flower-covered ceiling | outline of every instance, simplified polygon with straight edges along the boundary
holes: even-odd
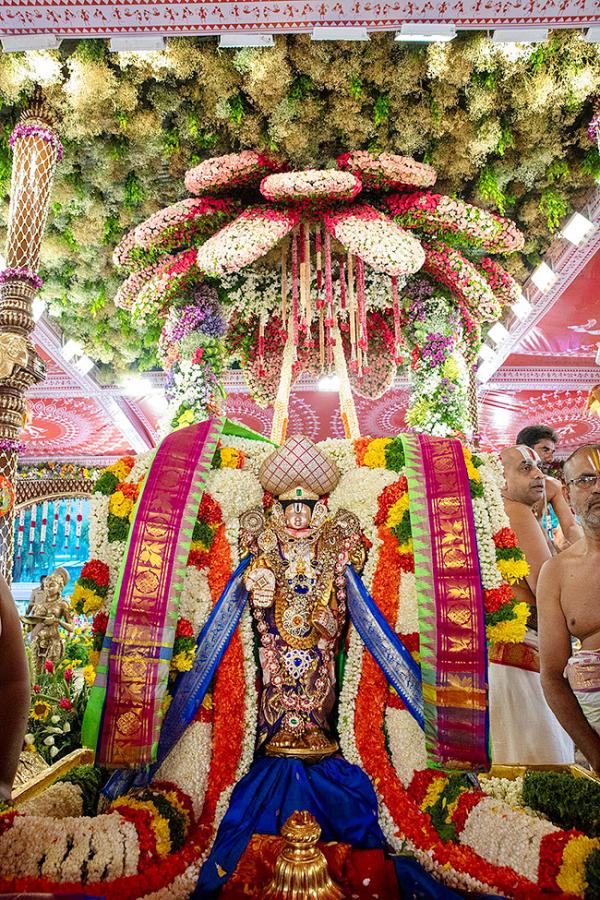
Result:
[[[483,33],[461,34],[455,41],[421,46],[395,44],[392,34],[371,34],[368,44],[319,43],[302,36],[276,37],[274,48],[219,51],[214,40],[170,39],[165,50],[148,54],[110,53],[107,41],[63,42],[60,50],[0,55],[0,122],[5,130],[0,156],[0,189],[4,197],[2,219],[6,219],[10,169],[8,133],[36,83],[40,84],[61,121],[59,129],[66,151],[58,169],[48,232],[42,250],[43,298],[68,337],[77,337],[110,379],[116,371],[154,366],[157,330],[133,325],[128,313],[113,306],[119,278],[110,261],[113,247],[131,226],[184,195],[183,172],[193,164],[216,154],[254,146],[284,155],[295,166],[329,167],[341,151],[367,148],[410,155],[437,168],[439,193],[454,194],[512,218],[527,236],[524,249],[508,258],[507,267],[521,281],[539,259],[564,215],[578,206],[600,172],[600,159],[586,132],[600,78],[600,60],[595,45],[585,43],[579,33],[558,31],[544,45],[494,45]]]

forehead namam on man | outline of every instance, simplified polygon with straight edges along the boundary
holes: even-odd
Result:
[[[600,444],[594,443],[577,448],[566,460],[564,464],[563,471],[566,482],[569,483],[573,478],[583,474],[591,474],[600,472]]]

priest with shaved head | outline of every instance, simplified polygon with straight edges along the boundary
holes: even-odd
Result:
[[[561,554],[545,563],[541,572],[538,586],[541,674],[543,690],[550,707],[595,771],[600,773],[600,443],[580,447],[566,461],[564,471],[572,505],[583,527],[584,536]],[[573,651],[573,638],[577,648]]]
[[[529,604],[531,611],[525,638],[521,644],[493,644],[489,652],[489,676],[492,759],[494,764],[568,764],[574,761],[574,746],[545,701],[540,681],[540,667],[538,647],[536,606],[539,574],[543,565],[551,559],[553,551],[534,511],[545,496],[545,480],[537,451],[525,445],[518,445],[505,449],[501,454],[505,478],[503,501],[510,525],[525,556],[529,569],[527,576],[513,586],[516,600]]]

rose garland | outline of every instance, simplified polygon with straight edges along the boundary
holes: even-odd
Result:
[[[403,157],[384,152],[377,154],[366,151],[354,151],[337,156],[337,164],[342,169],[346,169],[358,175],[366,186],[376,189],[398,189],[416,187],[429,187],[434,184],[437,176],[434,168],[428,164],[420,163],[409,157]]]
[[[269,175],[262,180],[260,187],[260,192],[266,199],[279,202],[286,201],[299,201],[310,204],[316,201],[329,203],[336,200],[352,201],[362,189],[362,182],[356,175],[331,169],[320,170],[310,169],[298,172],[280,173]]]
[[[382,213],[370,206],[359,204],[325,214],[324,223],[327,229],[343,246],[356,255],[377,272],[384,272],[391,276],[400,276],[414,273],[422,267],[425,257],[422,247],[418,240],[385,217]]]
[[[229,154],[208,159],[188,171],[185,176],[185,187],[191,193],[198,195],[209,193],[216,193],[238,187],[246,187],[260,182],[261,178],[268,173],[282,168],[282,162],[274,157],[266,154],[250,150],[239,153]]]
[[[501,311],[499,303],[487,281],[466,258],[456,250],[448,247],[441,242],[429,243],[423,242],[426,257],[423,269],[444,285],[465,304],[472,315],[483,322],[497,320]]]
[[[398,223],[406,228],[423,230],[435,234],[438,239],[448,240],[453,239],[466,246],[495,253],[506,253],[521,249],[524,244],[524,236],[511,221],[455,198],[427,192],[418,192],[406,195],[391,194],[385,201]]]

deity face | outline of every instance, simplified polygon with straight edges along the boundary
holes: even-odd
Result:
[[[576,513],[580,518],[585,529],[596,533],[600,531],[600,447],[592,446],[583,448],[571,458],[565,468],[570,492],[570,498]]]
[[[53,599],[59,597],[63,588],[63,579],[56,575],[50,575],[45,578],[43,587],[47,595]]]
[[[507,498],[524,504],[531,507],[544,497],[544,477],[538,463],[535,459],[525,458],[517,448],[513,447],[502,452],[501,456],[504,468],[506,487],[503,493]]]
[[[312,510],[307,504],[300,502],[291,502],[285,507],[284,516],[287,527],[296,530],[303,530],[309,527],[312,516]]]

